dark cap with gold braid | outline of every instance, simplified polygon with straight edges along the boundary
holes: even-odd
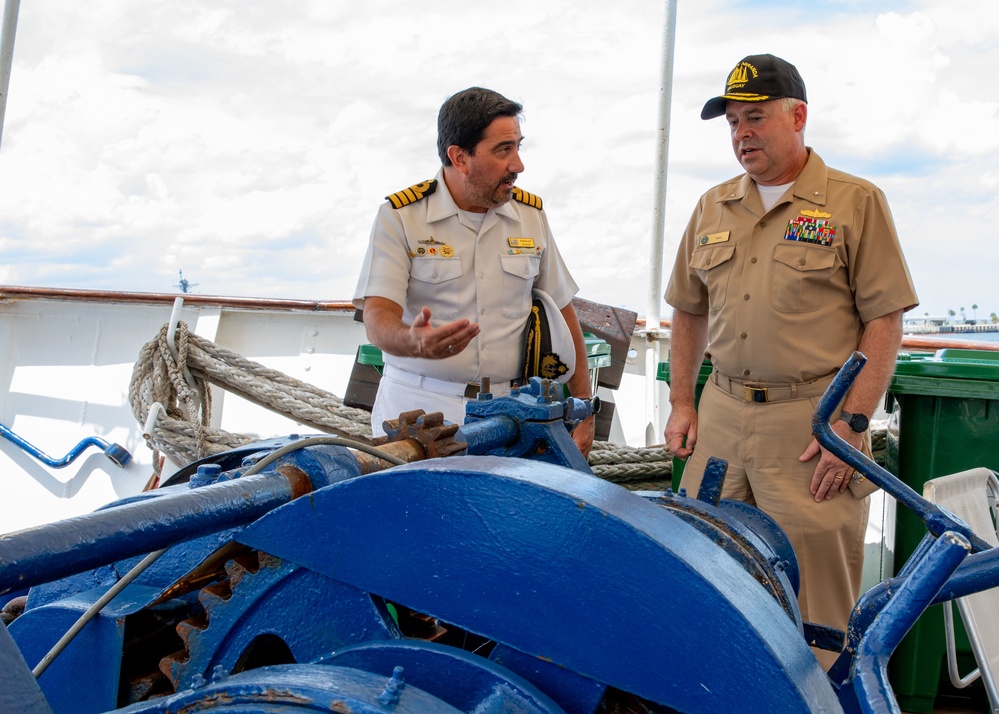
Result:
[[[514,187],[512,191],[513,199],[519,202],[540,210],[543,208],[543,202],[541,198],[528,192],[524,191],[518,187]]]
[[[725,93],[708,101],[702,109],[701,118],[706,120],[725,115],[728,101],[752,103],[768,101],[783,98],[795,98],[807,103],[805,85],[797,69],[787,61],[770,54],[748,56],[740,61],[727,77]]]
[[[398,209],[416,202],[434,193],[437,188],[437,180],[427,180],[387,196],[386,199],[390,201],[395,209]]]

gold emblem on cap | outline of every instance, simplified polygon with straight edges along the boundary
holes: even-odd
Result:
[[[748,62],[740,62],[732,71],[728,79],[727,88],[727,92],[736,88],[744,86],[750,79],[749,74],[752,73],[752,78],[756,78],[759,74],[757,68]]]

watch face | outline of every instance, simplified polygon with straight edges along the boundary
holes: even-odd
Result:
[[[869,420],[867,416],[859,413],[855,414],[851,414],[847,412],[843,412],[843,418],[853,431],[860,433],[866,431],[869,425]]]

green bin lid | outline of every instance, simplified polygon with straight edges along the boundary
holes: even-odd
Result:
[[[378,367],[383,366],[382,351],[377,347],[370,344],[360,344],[357,360],[359,364],[372,365]]]
[[[702,363],[699,370],[698,379],[698,384],[705,384],[712,370],[712,364],[709,360],[705,359]],[[659,362],[657,373],[657,380],[662,381],[669,382],[670,376],[670,362]]]
[[[612,361],[611,354],[611,345],[604,340],[595,336],[591,333],[583,332],[585,350],[588,357],[588,367],[591,369],[611,366]]]
[[[939,349],[933,354],[926,353],[900,354],[896,361],[895,370],[888,392],[991,399],[999,398],[999,352],[983,350],[953,349]]]

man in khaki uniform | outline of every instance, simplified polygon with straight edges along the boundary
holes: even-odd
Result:
[[[668,449],[687,461],[681,485],[695,495],[710,455],[729,461],[723,496],[755,504],[779,522],[795,549],[801,573],[799,604],[804,620],[844,630],[859,593],[870,484],[855,478],[853,469],[820,447],[811,434],[811,417],[820,396],[849,355],[858,348],[869,359],[845,399],[833,429],[856,448],[869,450],[868,421],[890,381],[902,333],[902,313],[918,303],[884,194],[873,184],[828,167],[804,141],[807,107],[804,83],[794,66],[770,54],[746,57],[729,74],[725,93],[706,102],[701,119],[726,116],[735,154],[746,173],[708,191],[698,203],[680,245],[665,298],[674,307],[671,354],[671,413],[664,433]],[[695,412],[695,385],[700,364],[706,355],[714,367]],[[836,656],[817,652],[826,667]]]

